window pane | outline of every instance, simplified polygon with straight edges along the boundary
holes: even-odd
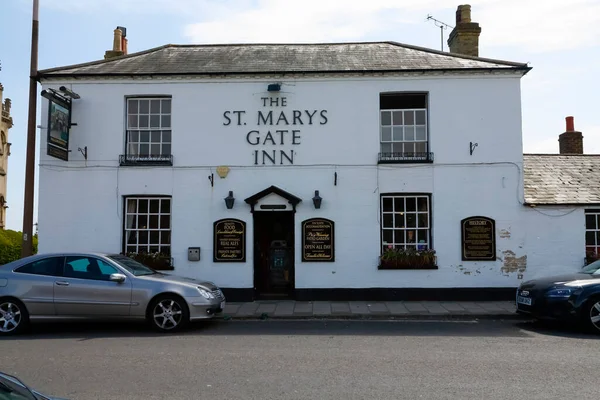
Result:
[[[600,231],[596,231],[595,234],[596,232],[596,245],[600,245]]]
[[[170,227],[170,215],[161,215],[160,218],[160,229],[169,229]]]
[[[414,230],[410,230],[406,231],[406,243],[416,243],[416,231]]]
[[[155,253],[159,252],[160,247],[158,246],[150,246],[149,249],[150,253]]]
[[[138,112],[138,100],[134,99],[129,99],[128,102],[128,114],[137,114]]]
[[[416,129],[416,135],[415,139],[418,140],[426,140],[426,130],[425,126],[417,126]]]
[[[417,232],[417,239],[418,243],[428,243],[429,239],[428,234],[428,230],[423,229],[419,229]]]
[[[397,197],[395,198],[394,199],[394,211],[397,212],[401,212],[405,211],[404,200],[404,198],[402,197]]]
[[[149,112],[149,101],[147,100],[140,100],[139,103],[139,113],[142,114],[148,114]]]
[[[418,216],[418,227],[424,228],[428,228],[429,227],[428,222],[428,214],[424,213],[419,213]]]
[[[170,213],[170,199],[162,199],[161,202],[161,207],[160,212],[163,213]]]
[[[392,140],[391,129],[390,127],[382,127],[381,130],[381,141],[386,142],[388,142]]]
[[[596,215],[594,214],[587,214],[586,217],[586,229],[597,229],[596,220]]]
[[[414,143],[415,152],[420,153],[426,153],[427,151],[427,143],[425,142],[420,142],[422,143],[416,142],[418,143]]]
[[[405,231],[403,230],[395,230],[394,233],[394,243],[397,244],[401,244],[405,243]]]
[[[139,118],[139,127],[142,128],[148,128],[149,126],[149,116],[145,115],[140,115]]]
[[[154,144],[150,146],[150,154],[154,156],[162,155],[161,154],[161,145],[159,144]]]
[[[393,138],[392,136],[393,141],[402,141],[403,139],[403,128],[401,127],[393,127]]]
[[[132,229],[136,228],[136,216],[134,215],[128,215],[127,217],[126,228],[128,229]]]
[[[592,246],[596,244],[595,240],[596,238],[595,232],[591,231],[587,231],[589,232],[586,232],[586,245]]]
[[[150,215],[149,218],[149,226],[147,226],[151,229],[159,229],[159,215]]]
[[[148,211],[148,200],[146,199],[140,199],[138,204],[139,210],[138,208],[138,213],[147,213]]]
[[[150,141],[153,143],[160,143],[161,141],[161,132],[159,131],[152,131],[150,135]]]
[[[140,231],[138,232],[139,236],[139,244],[142,245],[147,245],[149,244],[148,240],[149,238],[148,231],[144,230],[145,231]]]
[[[135,213],[137,209],[137,200],[135,199],[128,199],[127,202],[127,213]]]
[[[141,131],[140,134],[140,142],[149,142],[150,136],[150,132],[148,131]]]
[[[160,128],[160,115],[151,115],[150,118],[150,127],[153,128]]]
[[[412,212],[416,211],[416,199],[413,197],[410,197],[406,198],[406,211],[408,211]]]
[[[171,142],[171,131],[162,131],[162,141],[163,143],[167,143]]]
[[[170,246],[161,246],[160,248],[160,252],[163,254],[170,255],[171,253],[170,249],[171,250]]]
[[[140,149],[139,151],[140,155],[144,156],[148,156],[150,154],[149,151],[150,149],[148,144],[142,144],[141,146],[140,144]]]
[[[158,231],[150,231],[150,244],[159,244],[160,236],[160,232]]]
[[[391,125],[391,112],[383,111],[381,113],[381,124],[384,125]]]
[[[170,155],[171,153],[171,145],[169,144],[163,144],[162,147],[161,155]]]
[[[170,128],[171,126],[171,116],[169,115],[162,115],[161,120],[161,127],[166,128]]]
[[[416,226],[416,214],[406,214],[406,223],[407,227],[411,228],[415,228]]]
[[[409,127],[405,127],[404,129],[405,135],[404,139],[407,141],[414,141],[415,139],[415,128],[411,126]]]
[[[130,144],[128,147],[128,154],[136,156],[137,154],[138,156],[139,145],[137,144]]]
[[[98,260],[98,265],[103,275],[108,275],[113,274],[119,272],[114,267],[101,260]]]
[[[403,120],[402,116],[403,112],[401,111],[394,111],[393,114],[393,125],[401,125],[403,124]]]
[[[386,153],[391,153],[392,151],[392,147],[391,143],[382,143],[381,146],[381,152]]]
[[[426,114],[424,110],[420,110],[415,112],[416,114],[416,124],[419,125],[425,125],[426,121],[425,114]]]
[[[150,112],[153,114],[159,114],[160,112],[160,100],[152,100],[150,101],[151,105]]]
[[[159,211],[160,199],[152,199],[149,201],[150,213],[159,213]]]
[[[403,228],[406,226],[405,223],[405,215],[402,213],[395,213],[394,227],[397,228]]]
[[[148,227],[148,216],[146,215],[139,215],[138,218],[138,228],[141,229],[147,229]]]
[[[133,245],[137,244],[137,232],[135,231],[127,231],[126,234],[126,241],[128,245]]]
[[[393,226],[393,214],[383,214],[383,227],[388,228],[392,228]]]
[[[39,260],[21,267],[16,270],[16,272],[40,275],[53,276],[58,275],[58,271],[62,268],[63,258],[61,257],[53,257]]]
[[[404,125],[414,125],[414,111],[405,111],[404,114]]]
[[[402,153],[406,150],[404,150],[404,146],[402,142],[398,142],[400,143],[394,143],[391,148],[393,153]]]
[[[136,115],[129,115],[128,118],[128,128],[137,128],[138,126],[138,116]]]
[[[383,232],[382,236],[383,244],[389,244],[393,243],[393,233],[394,231],[390,229],[384,229]]]
[[[428,199],[424,197],[419,197],[417,200],[418,211],[423,211],[421,212],[428,211],[427,206],[427,201]]]
[[[389,197],[385,197],[387,198],[383,198],[383,212],[392,212],[393,210],[393,199]]]
[[[129,132],[129,141],[132,142],[138,142],[139,140],[139,132],[135,131],[131,131],[133,132]]]
[[[169,231],[161,231],[160,234],[160,243],[163,244],[170,244],[170,236],[171,232]]]
[[[404,150],[403,148],[404,153],[414,153],[415,151],[415,143],[404,143]]]
[[[136,246],[127,246],[126,251],[128,253],[137,253],[137,249]]]
[[[162,114],[166,114],[171,113],[171,99],[161,100],[162,105],[161,110]]]

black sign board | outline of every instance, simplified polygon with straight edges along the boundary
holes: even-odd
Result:
[[[57,96],[53,96],[49,103],[48,115],[47,134],[47,154],[54,157],[68,162],[69,140],[69,132],[71,124],[71,103],[67,100],[63,100]]]
[[[461,237],[462,261],[496,261],[496,244],[495,221],[490,218],[478,216],[475,216],[466,218],[461,221]]]
[[[213,229],[214,237],[213,250],[213,262],[246,262],[246,222],[236,219],[223,219],[214,222]]]
[[[330,220],[322,218],[312,218],[302,222],[302,262],[335,262],[335,257],[334,226],[334,222]]]

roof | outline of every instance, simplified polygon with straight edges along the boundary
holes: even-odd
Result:
[[[600,205],[600,155],[571,155],[549,154],[524,154],[524,180],[525,204],[550,205]]]
[[[393,42],[362,42],[358,43],[286,44],[224,44],[202,45],[175,45],[171,44],[123,56],[81,64],[42,70],[38,73],[40,78],[61,77],[155,75],[204,75],[229,74],[294,73],[385,72],[408,71],[522,70],[524,74],[531,69],[527,64],[473,57],[445,52]]]

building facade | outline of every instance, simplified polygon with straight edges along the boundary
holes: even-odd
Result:
[[[554,220],[527,207],[524,190],[520,79],[531,69],[524,64],[432,50],[391,42],[322,44],[165,46],[132,55],[123,50],[123,29],[118,29],[106,60],[40,71],[44,91],[69,96],[70,117],[66,151],[57,155],[57,135],[50,132],[40,142],[39,252],[79,250],[135,254],[156,253],[167,255],[166,268],[179,275],[209,279],[222,287],[230,299],[289,297],[298,299],[447,297],[512,296],[521,279],[544,273],[549,261],[557,260],[568,268],[581,261],[584,248],[556,248],[535,226],[552,226]],[[463,49],[475,44],[470,14],[459,8],[452,46]],[[51,101],[42,102],[42,112],[52,116]],[[576,225],[578,212],[569,215]],[[464,35],[469,43],[456,44]]]
[[[10,156],[10,152],[9,131],[13,126],[13,122],[10,111],[11,109],[11,100],[8,98],[3,101],[3,93],[4,89],[1,83],[0,85],[0,101],[1,107],[0,130],[0,229],[5,229],[6,221],[6,214],[8,206],[7,201],[8,157]]]

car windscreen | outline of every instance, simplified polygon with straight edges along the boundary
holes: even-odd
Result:
[[[138,262],[129,257],[121,255],[111,255],[107,257],[114,261],[124,268],[133,275],[138,276],[157,274],[156,271]]]
[[[582,272],[592,274],[600,274],[600,260],[596,260],[583,268],[582,271]]]

